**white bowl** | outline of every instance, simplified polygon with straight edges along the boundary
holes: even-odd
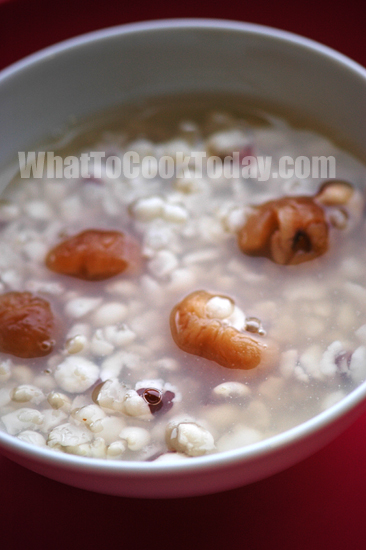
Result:
[[[71,119],[82,118],[133,99],[185,92],[238,92],[287,112],[297,112],[308,121],[315,121],[318,128],[330,133],[342,144],[362,158],[366,159],[366,70],[348,58],[324,46],[292,34],[256,25],[216,20],[166,20],[118,27],[96,32],[61,43],[29,57],[4,70],[0,76],[0,166],[9,166],[17,154],[66,126]],[[308,421],[284,433],[244,448],[176,463],[113,462],[58,453],[31,446],[4,433],[0,433],[0,449],[5,456],[34,471],[51,478],[78,487],[109,494],[139,497],[174,497],[200,495],[236,487],[264,478],[289,466],[306,457],[330,441],[351,423],[366,407],[366,382],[339,403]]]

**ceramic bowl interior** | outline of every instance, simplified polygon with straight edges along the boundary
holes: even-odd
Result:
[[[309,125],[331,134],[335,140],[361,158],[366,160],[366,70],[342,55],[312,41],[281,31],[249,24],[214,20],[167,20],[115,27],[70,40],[33,55],[3,71],[0,77],[0,114],[1,124],[0,147],[1,187],[6,186],[14,169],[17,152],[29,150],[33,145],[59,133],[72,122],[136,99],[190,92],[222,92],[239,93],[250,100],[269,105],[284,113],[294,112]],[[366,384],[363,384],[339,403],[306,423],[272,438],[237,450],[172,464],[111,462],[56,453],[30,446],[4,433],[0,433],[0,447],[3,454],[21,464],[48,477],[79,487],[110,494],[140,497],[172,497],[198,495],[236,487],[268,476],[285,468],[306,457],[336,436],[366,408]]]

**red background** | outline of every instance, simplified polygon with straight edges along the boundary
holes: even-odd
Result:
[[[289,469],[266,480],[235,490],[210,496],[161,501],[129,499],[94,494],[53,482],[0,457],[0,546],[6,550],[29,548],[95,548],[128,550],[132,548],[152,550],[241,548],[251,550],[273,549],[311,550],[361,550],[366,547],[366,413],[339,438],[312,457]],[[0,0],[0,69],[34,51],[63,39],[95,29],[132,21],[176,17],[211,17],[242,20],[268,25],[295,32],[319,41],[344,53],[366,66],[365,17],[351,2],[338,2],[325,0],[287,3],[282,0],[268,2],[248,0],[239,4],[224,2],[214,5],[188,0],[174,3],[161,0],[144,4],[139,2],[71,0],[56,1],[48,0]]]

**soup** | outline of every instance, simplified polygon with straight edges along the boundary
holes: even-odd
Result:
[[[112,460],[173,461],[239,448],[276,435],[313,417],[342,399],[366,378],[366,289],[363,276],[365,227],[364,208],[365,165],[315,131],[287,123],[284,119],[240,102],[217,100],[181,100],[125,108],[102,127],[91,124],[65,133],[60,142],[26,158],[19,175],[6,188],[0,206],[0,287],[0,429],[26,442],[60,452]]]

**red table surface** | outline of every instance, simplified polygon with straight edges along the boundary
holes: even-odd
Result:
[[[209,549],[237,547],[251,550],[273,548],[302,550],[333,549],[361,550],[366,547],[366,418],[365,414],[334,442],[310,458],[270,478],[239,489],[209,496],[169,500],[138,500],[100,495],[77,489],[47,479],[0,457],[0,546],[5,550],[36,546],[40,548],[140,548],[164,550],[170,548]],[[69,37],[96,29],[118,24],[142,20],[177,17],[209,17],[242,20],[276,27],[298,33],[321,42],[338,50],[366,66],[365,29],[364,15],[350,2],[310,1],[298,3],[251,1],[238,4],[226,2],[213,5],[192,0],[176,3],[159,0],[152,3],[79,0],[34,0],[0,1],[0,68],[5,66],[36,50]]]

